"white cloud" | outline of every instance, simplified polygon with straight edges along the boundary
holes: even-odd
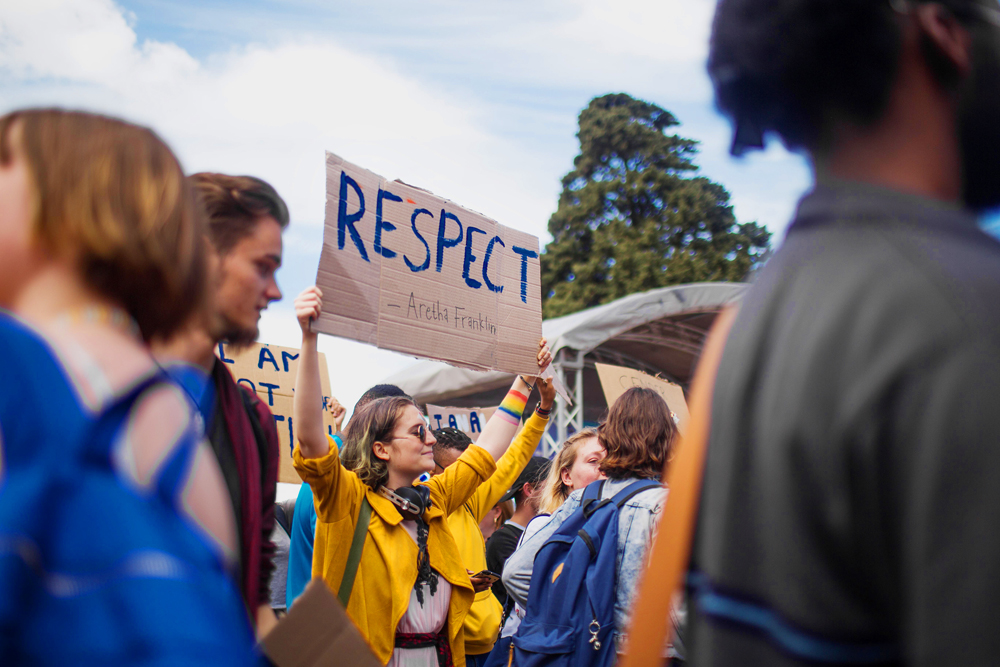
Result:
[[[200,63],[176,45],[152,41],[140,43],[124,15],[110,0],[36,0],[4,6],[0,19],[0,70],[16,80],[63,80],[67,85],[42,90],[35,103],[79,104],[152,125],[171,143],[188,169],[253,173],[273,182],[289,202],[293,217],[299,223],[318,225],[322,222],[324,199],[323,149],[332,151],[388,177],[398,177],[540,235],[552,207],[551,187],[535,185],[519,166],[517,148],[481,130],[475,118],[485,112],[469,99],[460,99],[398,73],[388,62],[347,50],[331,40],[306,39],[272,46],[251,45]]]
[[[401,178],[547,240],[546,223],[556,203],[560,178],[571,166],[572,153],[553,156],[551,134],[566,133],[565,148],[573,150],[574,121],[530,96],[550,90],[581,91],[580,106],[590,95],[623,90],[652,99],[705,100],[711,97],[703,70],[713,0],[559,0],[541,3],[531,0],[479,4],[431,0],[417,9],[407,0],[398,3],[393,11],[411,12],[420,26],[380,37],[408,41],[441,71],[454,71],[457,78],[482,78],[487,86],[506,82],[513,92],[509,101],[501,91],[470,97],[468,88],[446,86],[449,76],[430,77],[412,63],[381,56],[373,32],[355,41],[306,30],[260,43],[246,43],[199,60],[175,43],[138,39],[135,18],[109,0],[10,0],[0,3],[0,113],[19,106],[54,104],[106,112],[152,126],[174,147],[188,171],[205,170],[253,174],[271,181],[289,202],[294,227],[286,234],[285,305],[271,308],[261,321],[262,341],[298,347],[300,334],[289,304],[315,267],[294,266],[318,255],[325,198],[324,148],[390,178]],[[320,349],[327,354],[336,395],[349,406],[371,385],[413,362],[405,356],[323,336]],[[770,201],[766,190],[748,196],[733,192],[738,206],[761,216],[784,215],[785,208]],[[454,40],[426,43],[418,34],[429,26],[454,33]],[[220,21],[243,18],[240,8],[206,9]],[[537,125],[520,133],[497,129],[524,119]],[[531,134],[547,133],[540,147]],[[323,1],[315,11],[328,11]]]

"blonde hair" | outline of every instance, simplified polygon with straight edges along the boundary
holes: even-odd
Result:
[[[563,504],[572,491],[562,480],[562,471],[571,469],[575,461],[580,448],[585,441],[598,436],[597,430],[593,428],[588,428],[575,433],[566,440],[550,467],[539,502],[539,513],[552,514]]]
[[[406,407],[416,405],[409,397],[388,397],[375,400],[356,410],[349,423],[345,433],[344,445],[340,455],[342,465],[356,474],[360,480],[375,491],[388,480],[388,462],[375,456],[373,449],[374,443],[379,441],[386,442],[391,438],[398,419]]]
[[[136,321],[145,340],[174,333],[203,302],[205,286],[204,226],[190,187],[174,154],[153,131],[115,119],[88,113],[51,109],[18,110],[0,117],[0,163],[9,164],[16,148],[24,156],[33,186],[33,240],[56,257],[73,262],[86,286],[121,305]],[[12,145],[12,130],[18,129],[17,147]]]

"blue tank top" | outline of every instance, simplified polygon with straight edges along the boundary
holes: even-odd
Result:
[[[120,480],[111,461],[113,442],[128,421],[132,404],[144,393],[168,381],[162,373],[146,378],[120,396],[112,397],[97,415],[81,404],[55,354],[37,333],[0,311],[0,503],[0,664],[75,665],[232,665],[260,664],[246,610],[216,548],[197,532],[180,509],[180,491],[202,436],[194,419],[159,469],[153,485],[142,491]]]

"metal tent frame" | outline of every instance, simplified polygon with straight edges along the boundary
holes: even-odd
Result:
[[[592,422],[606,407],[593,364],[602,363],[624,366],[660,376],[685,386],[689,381],[709,327],[723,307],[739,300],[747,285],[735,283],[699,283],[668,287],[631,295],[607,304],[543,322],[543,334],[547,338],[554,357],[552,368],[573,400],[572,405],[557,395],[550,427],[539,446],[541,455],[552,456],[568,436],[584,427],[589,411]],[[422,361],[383,381],[400,386],[422,404],[480,407],[498,404],[513,380],[513,375],[496,371],[480,372],[449,366],[441,362]]]

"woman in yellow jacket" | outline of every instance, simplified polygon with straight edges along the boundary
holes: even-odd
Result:
[[[449,470],[423,485],[413,486],[419,476],[434,469],[433,440],[415,403],[405,398],[378,399],[353,415],[345,435],[343,459],[323,428],[316,334],[310,331],[309,322],[320,314],[322,293],[312,286],[295,299],[296,312],[303,334],[295,391],[294,416],[298,441],[293,453],[293,462],[302,479],[312,486],[317,517],[312,576],[321,577],[334,592],[340,590],[354,531],[366,500],[371,512],[361,557],[346,610],[380,661],[393,667],[462,667],[465,663],[463,622],[474,597],[474,590],[446,517],[460,508],[495,470],[496,463],[513,439],[530,387],[518,377],[500,408],[485,426],[477,444],[470,447]],[[551,357],[543,339],[538,356],[540,369],[547,367]]]
[[[448,517],[449,528],[458,543],[463,562],[467,570],[476,573],[487,569],[485,550],[485,538],[479,524],[515,482],[531,458],[544,434],[556,393],[554,386],[550,381],[538,379],[536,385],[539,391],[539,403],[513,442],[496,464],[496,470],[459,509]],[[476,597],[465,620],[466,662],[470,666],[484,664],[497,639],[503,614],[503,607],[491,591],[488,580],[482,583],[473,578],[473,583],[478,584]],[[468,435],[454,429],[441,429],[434,432],[437,442],[434,447],[435,474],[444,474],[472,443]]]

